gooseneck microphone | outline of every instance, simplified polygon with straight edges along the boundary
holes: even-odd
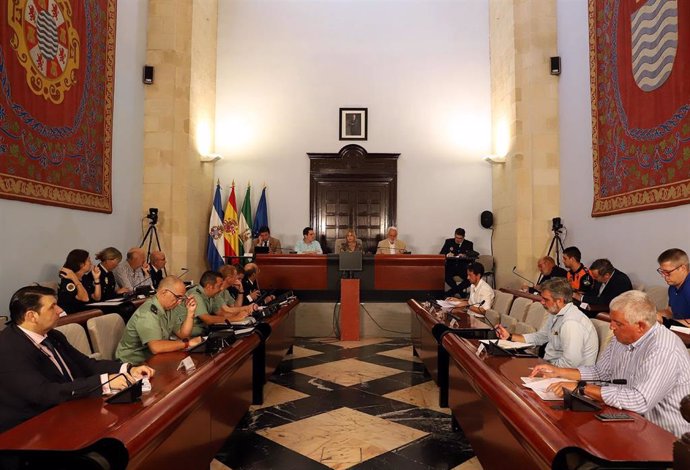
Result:
[[[516,271],[516,266],[514,266],[512,270],[512,273],[522,279],[529,283],[531,286],[535,286],[535,283],[523,276],[517,272]]]

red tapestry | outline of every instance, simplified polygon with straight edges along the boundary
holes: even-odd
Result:
[[[690,54],[690,0],[589,0],[591,96],[593,137],[594,202],[592,216],[600,216],[690,203]]]
[[[0,197],[99,212],[112,213],[111,169],[112,126],[116,0],[0,0]]]

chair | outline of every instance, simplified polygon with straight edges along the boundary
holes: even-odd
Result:
[[[493,309],[489,309],[485,311],[485,316],[491,324],[496,325],[498,324],[500,319],[500,314],[495,310]]]
[[[533,302],[528,308],[525,317],[524,323],[532,327],[537,331],[541,328],[548,317],[549,314],[546,310],[541,304],[537,302]]]
[[[654,303],[655,303],[657,310],[662,310],[667,308],[669,304],[668,297],[668,286],[661,286],[653,285],[645,287],[645,291]]]
[[[125,325],[121,316],[117,314],[108,314],[98,317],[92,318],[87,321],[87,328],[95,351],[100,354],[102,359],[114,359],[116,348],[124,333]]]
[[[97,359],[101,357],[98,353],[94,354],[92,350],[84,328],[79,323],[70,323],[54,328],[64,334],[68,342],[76,349],[85,355]]]
[[[536,332],[538,330],[536,329],[530,325],[524,322],[520,322],[515,325],[514,329],[513,334],[518,334],[523,335]]]
[[[599,341],[599,349],[597,359],[598,360],[601,356],[611,340],[613,336],[613,334],[610,328],[610,323],[602,320],[595,319],[591,319],[597,333]]]
[[[494,257],[490,255],[480,255],[477,257],[477,261],[484,267],[484,276],[488,281],[490,280],[489,284],[495,289],[494,263]]]
[[[497,290],[494,290],[495,297],[494,302],[492,308],[500,314],[507,314],[510,310],[514,299],[513,295]]]
[[[1,331],[5,328],[8,321],[9,321],[9,317],[7,316],[0,316],[0,331]]]
[[[532,303],[532,300],[520,297],[515,297],[508,314],[501,314],[500,319],[503,326],[511,333],[516,333],[516,328],[517,324],[524,321],[527,310]]]

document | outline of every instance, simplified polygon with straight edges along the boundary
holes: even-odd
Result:
[[[466,305],[466,303],[459,300],[457,301],[459,302],[452,302],[445,300],[437,300],[436,303],[442,308],[453,308],[460,307]]]
[[[555,401],[562,400],[562,397],[559,397],[552,392],[547,392],[546,390],[552,383],[563,382],[575,382],[575,381],[559,378],[526,377],[521,377],[524,386],[534,391],[542,400],[549,401]]]
[[[501,348],[506,349],[523,349],[528,348],[534,346],[529,343],[517,342],[505,340],[499,340],[497,345]],[[490,343],[492,344],[496,344],[496,340],[480,340],[480,342],[486,344]]]
[[[690,328],[686,327],[676,326],[678,325],[672,325],[670,328],[670,330],[675,331],[686,334],[690,334]]]

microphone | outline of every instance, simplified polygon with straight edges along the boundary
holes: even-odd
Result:
[[[614,379],[610,380],[582,380],[578,381],[578,386],[582,385],[583,386],[589,383],[593,383],[595,384],[599,383],[603,384],[624,385],[628,384],[627,383],[627,379]]]
[[[175,276],[176,277],[179,279],[181,279],[185,276],[186,276],[189,271],[189,269],[185,267],[181,267],[183,268],[180,268],[181,273],[180,274]]]
[[[512,273],[522,279],[528,282],[530,285],[535,286],[535,283],[523,276],[516,272],[516,266],[514,266],[512,270]]]
[[[128,386],[132,385],[126,377],[125,373],[119,373],[114,376],[105,382],[93,387],[86,389],[76,390],[72,390],[71,394],[73,398],[76,398],[85,395],[87,395],[98,389],[102,388],[102,386],[110,383],[119,377],[124,376]]]
[[[482,300],[482,301],[471,304],[469,304],[465,306],[455,307],[456,308],[465,308],[468,313],[471,306],[472,307],[477,306],[481,307],[485,302],[485,300]],[[457,320],[460,321],[460,319],[455,316],[451,313],[452,311],[448,313],[448,315]]]

